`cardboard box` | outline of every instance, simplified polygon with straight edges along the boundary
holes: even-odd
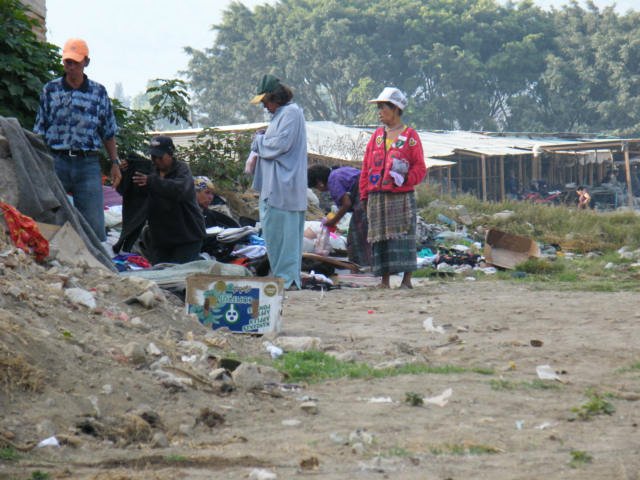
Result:
[[[541,257],[540,249],[535,241],[527,237],[511,234],[493,229],[487,231],[484,248],[484,255],[486,260],[489,264],[507,269],[514,269],[516,265],[533,257]]]
[[[242,333],[263,333],[280,331],[282,304],[284,293],[283,279],[268,277],[247,277],[217,276],[205,274],[195,274],[186,278],[186,297],[185,301],[187,312],[195,314],[201,323],[214,329],[226,327],[235,332]]]

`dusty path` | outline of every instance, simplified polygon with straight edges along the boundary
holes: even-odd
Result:
[[[270,394],[235,392],[225,397],[199,392],[165,393],[147,401],[173,429],[204,406],[223,412],[227,422],[213,430],[199,426],[170,438],[171,447],[117,449],[105,443],[87,441],[79,447],[35,451],[23,465],[27,473],[37,468],[63,478],[173,479],[248,478],[252,468],[265,468],[283,478],[353,479],[362,478],[423,479],[636,479],[640,478],[640,438],[639,427],[640,369],[622,371],[640,361],[640,306],[635,293],[555,292],[501,282],[427,282],[411,291],[347,289],[328,292],[302,291],[287,294],[282,335],[321,337],[323,348],[337,351],[373,365],[388,361],[427,362],[435,366],[466,367],[466,372],[396,376],[372,380],[341,379],[310,385],[299,391]],[[588,401],[587,390],[616,394],[606,399],[616,408],[612,415],[595,415],[590,421],[572,420],[572,409]],[[451,388],[453,392],[447,406],[411,406],[404,401],[408,391],[429,398]],[[561,372],[562,382],[537,382],[536,366],[546,364]],[[437,326],[446,325],[445,334],[426,332],[422,323],[429,315]],[[307,398],[317,399],[318,411],[315,415],[300,410],[300,403]],[[13,468],[5,462],[0,469],[0,478],[21,478]],[[249,339],[254,355],[266,357],[260,338]],[[369,399],[389,397],[393,403],[371,403]],[[318,466],[305,471],[299,466],[304,460],[312,467],[317,458]],[[530,346],[531,339],[542,340],[542,347]],[[578,461],[588,455],[590,462]]]

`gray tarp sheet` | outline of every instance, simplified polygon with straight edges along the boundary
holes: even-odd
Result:
[[[238,276],[249,277],[253,276],[249,270],[244,267],[239,265],[222,263],[214,260],[199,260],[184,264],[176,265],[157,265],[152,269],[139,270],[120,272],[118,276],[125,277],[135,276],[154,281],[159,286],[163,288],[186,288],[186,280],[187,276],[198,273],[202,273],[223,276]]]
[[[5,197],[5,201],[12,203],[12,198],[6,198],[5,194],[10,197],[9,182],[15,179],[13,186],[17,185],[17,197],[14,204],[19,211],[39,222],[61,225],[68,221],[84,242],[89,252],[113,272],[117,270],[95,234],[84,218],[70,202],[63,187],[55,173],[54,164],[46,146],[38,136],[23,128],[15,118],[0,117],[0,129],[8,142],[10,156],[0,155],[0,176],[13,174],[13,178],[0,181],[0,197]]]

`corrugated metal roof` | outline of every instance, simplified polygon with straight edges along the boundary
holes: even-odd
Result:
[[[512,136],[462,131],[434,132],[430,131],[419,131],[425,155],[425,161],[428,167],[444,167],[453,165],[457,162],[449,161],[460,155],[485,156],[500,156],[531,155],[536,152],[565,150],[587,157],[593,156],[592,152],[578,153],[586,150],[618,148],[625,142],[640,143],[638,139],[596,139],[590,138],[578,139],[574,138],[568,139],[542,135]],[[371,127],[350,127],[327,121],[312,121],[306,123],[307,129],[308,153],[317,156],[351,162],[361,162],[368,141],[373,130]],[[171,136],[177,145],[186,145],[194,140],[201,129],[155,132]],[[267,127],[266,122],[213,127],[217,130],[227,132],[251,131]]]

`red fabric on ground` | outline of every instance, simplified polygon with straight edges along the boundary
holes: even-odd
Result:
[[[14,207],[6,203],[0,202],[0,208],[3,211],[6,224],[9,229],[10,236],[15,246],[28,253],[33,253],[38,261],[44,260],[49,254],[49,243],[41,234],[36,223],[32,218],[22,214]]]

